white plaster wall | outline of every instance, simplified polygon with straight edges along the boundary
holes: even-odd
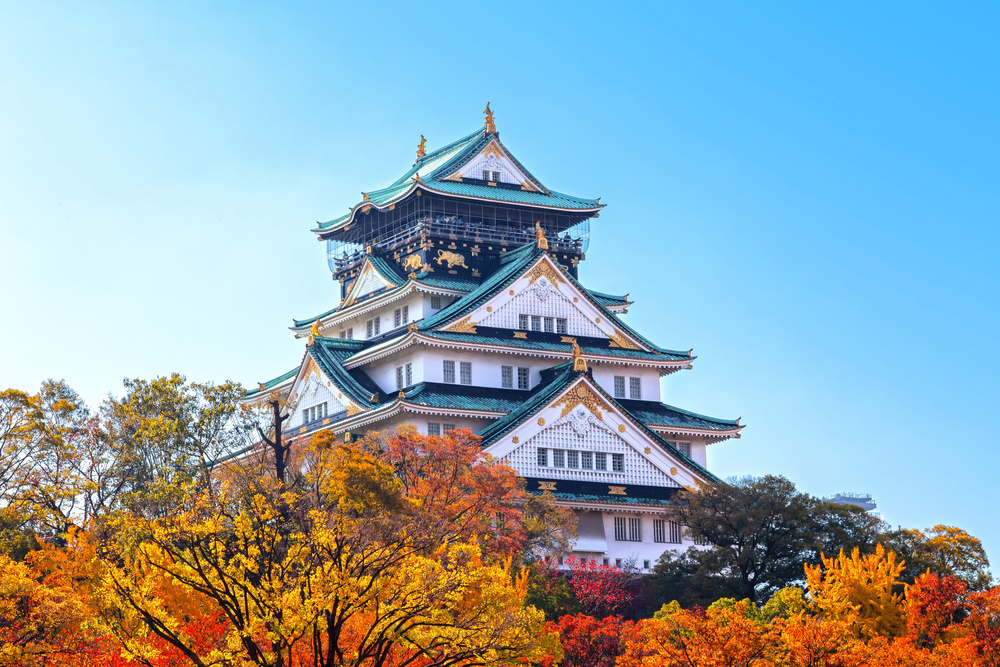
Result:
[[[639,377],[642,396],[642,400],[655,401],[660,401],[660,377],[657,369],[649,369],[641,367],[612,364],[600,362],[591,364],[594,379],[609,395],[614,396],[614,376],[618,375],[626,377]],[[626,378],[626,399],[628,396],[628,382]]]

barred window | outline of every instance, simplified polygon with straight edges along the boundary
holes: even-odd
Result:
[[[437,310],[441,309],[441,297],[436,295],[432,295],[430,300],[432,305],[430,305],[431,309]]]
[[[412,385],[412,363],[407,363],[405,366],[405,386],[409,386]]]
[[[661,519],[653,519],[654,543],[666,543],[666,521]]]
[[[575,469],[579,467],[579,452],[577,451],[571,450],[567,452],[567,467]]]
[[[614,525],[615,541],[627,541],[627,526],[625,517],[614,517]]]
[[[556,333],[561,334],[567,334],[567,320],[564,318],[556,318]]]
[[[629,518],[628,523],[628,529],[629,541],[642,542],[641,531],[641,518]]]
[[[607,454],[603,453],[595,453],[595,468],[598,470],[607,471]]]
[[[539,316],[531,316],[531,331],[542,331],[542,318]]]
[[[460,383],[464,385],[472,385],[472,379],[471,362],[460,362]]]
[[[565,467],[565,450],[555,449],[552,451],[553,457],[553,461],[552,466],[560,468]]]
[[[427,423],[427,429],[428,435],[441,435],[441,427],[440,423]]]
[[[593,470],[593,452],[581,452],[581,468],[585,470]]]
[[[680,524],[671,520],[668,524],[669,531],[668,542],[676,544],[680,544],[682,541]]]
[[[641,387],[640,378],[630,377],[629,381],[630,399],[637,400],[641,399]]]
[[[624,376],[614,376],[614,394],[615,398],[625,398],[625,380]]]
[[[548,463],[547,450],[544,448],[537,448],[537,465],[541,467],[548,467]]]
[[[612,472],[624,472],[624,454],[616,453],[618,454],[612,454]]]
[[[518,389],[525,390],[529,389],[529,385],[530,369],[526,367],[518,367]]]
[[[518,328],[522,330],[528,330],[529,326],[529,319],[528,315],[521,314],[519,317]]]
[[[455,361],[445,360],[443,362],[443,383],[455,383]]]
[[[501,382],[503,388],[513,388],[513,367],[509,366],[501,366]]]

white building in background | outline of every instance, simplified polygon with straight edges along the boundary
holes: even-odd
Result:
[[[572,508],[580,519],[575,555],[611,564],[630,559],[647,570],[665,550],[685,550],[692,542],[663,512],[678,489],[716,480],[706,467],[708,445],[741,435],[738,421],[705,417],[660,402],[660,377],[691,368],[692,353],[661,348],[629,327],[621,318],[631,304],[627,297],[589,290],[579,281],[579,266],[588,247],[590,220],[599,217],[603,204],[551,191],[523,167],[502,143],[488,108],[485,127],[429,154],[421,142],[414,165],[390,187],[368,193],[345,215],[312,230],[327,245],[329,265],[342,290],[339,304],[320,315],[295,321],[291,331],[305,342],[303,359],[293,369],[247,393],[246,400],[255,403],[279,394],[288,398],[287,437],[299,439],[326,429],[347,439],[409,423],[430,435],[465,426],[481,436],[484,450],[514,466],[531,493],[551,492],[558,503]]]

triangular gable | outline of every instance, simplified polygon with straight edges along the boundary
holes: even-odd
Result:
[[[519,417],[519,423],[487,445],[486,452],[511,464],[520,476],[550,479],[573,479],[607,484],[611,487],[624,485],[697,487],[710,480],[710,476],[699,467],[667,447],[653,435],[632,419],[601,391],[586,374],[581,375],[541,407]],[[583,455],[587,452],[606,455],[606,470],[584,468]],[[563,450],[563,466],[553,466],[553,450]],[[614,470],[612,455],[622,455],[622,471]],[[569,452],[577,452],[577,467],[569,467]],[[546,450],[548,465],[540,465],[539,449]]]
[[[360,300],[368,297],[379,291],[393,289],[401,284],[397,277],[393,276],[386,270],[380,271],[369,255],[362,264],[358,277],[352,283],[342,307],[345,308]]]
[[[288,428],[295,428],[304,424],[302,415],[304,410],[325,402],[327,406],[326,413],[330,416],[346,410],[349,416],[362,412],[364,408],[353,400],[344,390],[326,374],[308,351],[297,375],[287,394],[286,409],[289,415]]]
[[[441,327],[441,331],[473,331],[476,326],[516,330],[523,330],[519,316],[524,315],[563,319],[567,321],[566,337],[581,336],[610,339],[612,347],[648,351],[654,351],[629,334],[584,290],[580,289],[552,258],[543,253],[537,260],[509,284],[464,317]]]
[[[486,146],[454,172],[438,180],[460,181],[464,178],[493,181],[493,177],[485,172],[500,173],[499,183],[518,185],[524,190],[536,192],[546,192],[545,188],[521,167],[517,161],[509,154],[495,136]]]

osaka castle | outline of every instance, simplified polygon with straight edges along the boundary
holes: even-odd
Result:
[[[664,510],[677,490],[717,481],[707,467],[706,449],[713,443],[740,436],[740,421],[707,417],[660,401],[661,378],[693,367],[693,353],[661,347],[629,326],[623,318],[633,304],[626,295],[613,295],[587,287],[582,266],[590,242],[590,223],[603,213],[604,203],[553,191],[525,167],[503,143],[488,105],[485,126],[432,152],[421,137],[414,164],[387,187],[366,193],[345,215],[319,224],[311,231],[326,244],[329,267],[341,291],[325,312],[294,321],[290,331],[303,342],[303,355],[294,368],[245,394],[251,404],[281,398],[288,415],[283,435],[294,440],[326,430],[346,440],[408,424],[431,436],[466,427],[481,437],[484,451],[514,467],[531,494],[548,493],[579,516],[575,556],[610,564],[632,563],[647,570],[665,550],[684,550],[692,544],[684,529],[668,519]]]

